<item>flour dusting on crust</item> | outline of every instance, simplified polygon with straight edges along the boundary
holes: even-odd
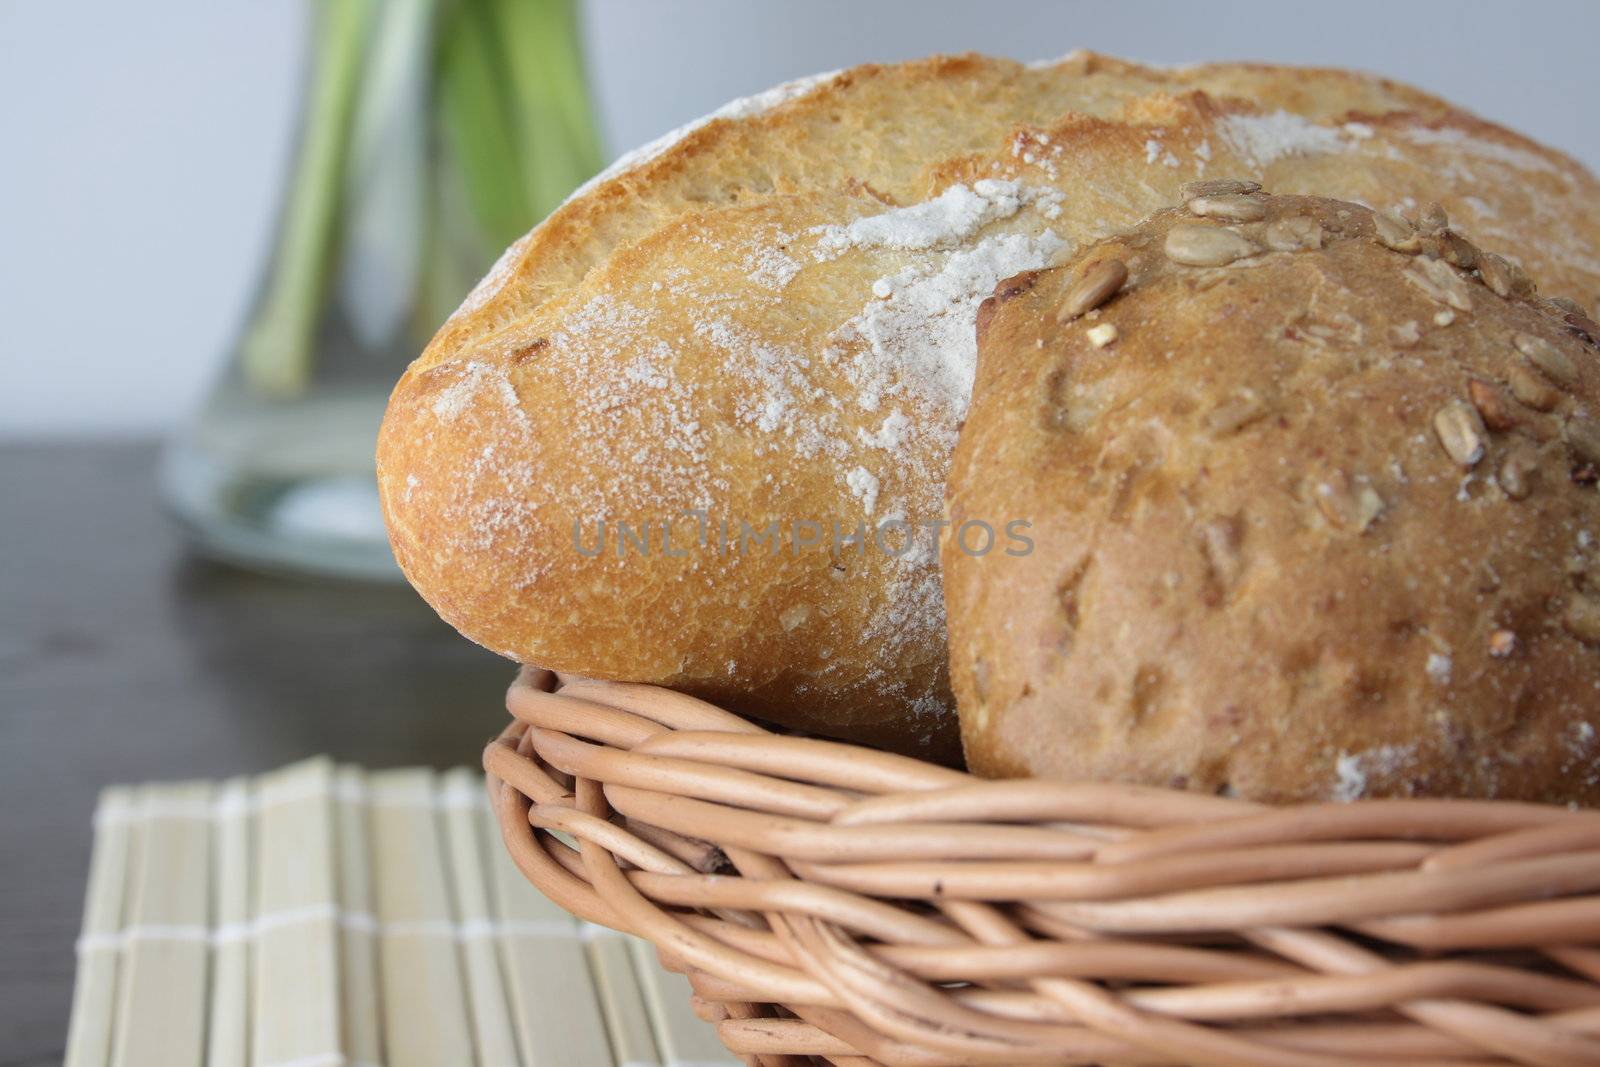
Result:
[[[1339,802],[1350,802],[1363,798],[1372,786],[1372,778],[1390,778],[1416,759],[1416,746],[1383,745],[1352,753],[1341,753],[1335,763],[1335,780],[1331,794],[1332,799]]]
[[[845,336],[857,335],[869,345],[857,364],[858,404],[874,412],[889,391],[900,387],[939,403],[948,418],[959,421],[969,404],[978,360],[975,326],[978,307],[1001,280],[1016,273],[1049,265],[1067,246],[1049,229],[1037,237],[1023,233],[994,235],[950,254],[941,265],[915,265],[878,280],[873,290],[879,299],[870,302],[844,328]]]
[[[1335,153],[1347,150],[1350,144],[1345,131],[1317,123],[1286,111],[1279,110],[1268,114],[1238,114],[1225,116],[1217,122],[1222,138],[1237,155],[1263,169],[1284,157]]]
[[[1013,216],[1026,205],[1041,202],[1046,217],[1058,216],[1062,195],[1053,188],[1028,186],[1016,181],[982,178],[971,185],[953,184],[928,201],[863,217],[845,225],[819,227],[818,256],[836,254],[850,248],[887,248],[903,250],[949,249],[963,243],[989,223]]]
[[[884,249],[925,253],[900,271],[878,278],[862,311],[839,328],[841,341],[864,341],[864,349],[853,354],[857,404],[875,412],[887,394],[902,390],[937,404],[942,416],[956,422],[963,416],[970,398],[977,361],[975,326],[978,307],[1001,280],[1018,272],[1049,266],[1068,246],[1049,228],[1037,235],[1026,232],[998,233],[973,240],[986,226],[1012,218],[1031,205],[1046,219],[1058,217],[1064,196],[1054,188],[1030,186],[1013,180],[981,179],[969,186],[955,183],[930,200],[818,229],[817,259],[826,261],[851,249]]]

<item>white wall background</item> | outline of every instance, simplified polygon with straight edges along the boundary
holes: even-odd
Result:
[[[293,0],[0,0],[0,438],[148,433],[168,429],[198,401],[242,313],[268,237],[296,105],[304,8]],[[970,49],[1027,59],[1053,56],[1081,46],[1141,60],[1253,59],[1362,67],[1407,80],[1572,153],[1600,170],[1600,65],[1594,60],[1600,5],[1589,0],[1509,4],[1467,0],[1357,0],[1311,5],[1264,2],[1119,0],[1008,4],[946,0],[681,0],[587,0],[586,36],[600,117],[613,152],[643,142],[728,100],[802,74],[862,62]]]

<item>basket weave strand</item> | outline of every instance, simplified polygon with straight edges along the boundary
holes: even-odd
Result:
[[[995,781],[837,742],[779,736],[702,701],[661,688],[565,678],[525,669],[507,694],[514,720],[484,755],[505,845],[530,881],[578,917],[645,937],[694,987],[696,1008],[735,1053],[762,1067],[815,1064],[915,1066],[1108,1064],[1136,1067],[1343,1067],[1357,1058],[1367,1067],[1600,1067],[1600,812],[1504,802],[1397,800],[1276,808],[1225,798],[1118,784]]]

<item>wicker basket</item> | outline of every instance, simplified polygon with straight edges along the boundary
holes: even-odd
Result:
[[[506,846],[530,881],[579,917],[650,939],[667,965],[689,975],[698,1010],[748,1063],[865,1065],[1068,1064],[1310,1067],[1522,1064],[1563,1067],[1600,1063],[1600,812],[1501,802],[1405,800],[1272,808],[1232,799],[1119,785],[990,780],[845,744],[776,735],[704,702],[661,688],[570,679],[525,670],[507,695],[514,721],[484,757]]]

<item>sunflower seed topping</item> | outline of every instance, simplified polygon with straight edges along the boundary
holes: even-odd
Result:
[[[1494,253],[1482,252],[1479,257],[1477,267],[1481,279],[1492,292],[1503,298],[1509,298],[1512,294],[1512,284],[1511,265],[1502,257]]]
[[[1457,310],[1467,312],[1472,310],[1470,293],[1466,284],[1449,265],[1440,260],[1424,258],[1404,272],[1405,278],[1428,296]]]
[[[1165,251],[1168,258],[1183,265],[1208,267],[1223,266],[1259,252],[1260,248],[1251,240],[1228,228],[1196,224],[1176,224],[1168,232],[1165,243]]]
[[[1600,644],[1600,600],[1584,594],[1576,594],[1567,605],[1562,617],[1562,624],[1569,634],[1590,645]]]
[[[1576,416],[1569,419],[1563,427],[1563,437],[1576,456],[1589,465],[1600,466],[1600,421],[1584,416]]]
[[[1420,252],[1422,245],[1419,237],[1410,223],[1404,219],[1389,212],[1378,211],[1373,213],[1373,220],[1376,237],[1381,244],[1393,250],[1408,253]]]
[[[1201,550],[1210,573],[1209,591],[1211,599],[1220,600],[1227,589],[1236,582],[1242,568],[1241,541],[1242,535],[1239,522],[1236,518],[1228,517],[1213,520],[1202,525],[1200,531]]]
[[[1508,271],[1510,296],[1521,298],[1531,297],[1536,291],[1536,287],[1530,276],[1518,265],[1507,260],[1506,264]]]
[[[1504,390],[1499,384],[1480,379],[1473,379],[1468,382],[1469,397],[1489,431],[1502,432],[1512,429],[1517,424]]]
[[[1218,179],[1203,180],[1186,183],[1180,187],[1180,194],[1185,201],[1207,196],[1228,195],[1246,195],[1260,192],[1262,187],[1259,183],[1244,179],[1222,178]]]
[[[1390,332],[1391,339],[1396,346],[1403,348],[1408,348],[1417,344],[1421,338],[1421,330],[1418,323],[1414,320],[1409,320],[1391,327]]]
[[[1528,333],[1516,333],[1513,338],[1513,344],[1524,357],[1554,383],[1566,387],[1574,386],[1578,380],[1578,371],[1571,359],[1548,341]]]
[[[1326,481],[1317,484],[1314,491],[1317,505],[1329,522],[1336,527],[1363,534],[1383,512],[1385,505],[1380,495],[1367,483],[1356,484],[1340,470]]]
[[[1526,365],[1518,363],[1512,366],[1507,373],[1507,379],[1513,396],[1522,404],[1534,410],[1548,412],[1554,409],[1561,399],[1561,393],[1542,376]]]
[[[1102,305],[1120,290],[1128,278],[1127,266],[1122,260],[1113,258],[1094,262],[1088,265],[1074,284],[1068,289],[1056,321],[1063,323],[1073,320]]]
[[[1191,198],[1186,205],[1194,215],[1236,222],[1251,222],[1266,218],[1266,205],[1259,197],[1242,194],[1215,194]]]
[[[1323,246],[1324,232],[1321,223],[1312,216],[1290,216],[1276,221],[1267,226],[1263,236],[1266,246],[1273,251],[1288,252],[1319,249]]]
[[[1571,330],[1592,345],[1600,345],[1600,324],[1580,313],[1572,312],[1565,312],[1563,316],[1563,322]]]
[[[1204,418],[1205,427],[1212,435],[1221,436],[1234,432],[1265,414],[1267,410],[1266,403],[1256,391],[1246,388],[1240,390],[1232,397],[1222,402],[1208,412]]]
[[[1428,204],[1420,216],[1420,228],[1423,232],[1431,234],[1438,234],[1444,231],[1449,225],[1448,216],[1441,204],[1435,201]]]
[[[1482,459],[1486,448],[1486,430],[1477,412],[1470,404],[1458,398],[1452,400],[1436,412],[1433,418],[1433,426],[1437,437],[1446,452],[1455,463],[1470,469]]]
[[[1562,296],[1554,296],[1549,298],[1549,302],[1566,312],[1587,317],[1587,310],[1575,300]]]
[[[1439,237],[1442,258],[1451,264],[1464,270],[1471,270],[1477,267],[1480,253],[1478,249],[1464,238],[1452,231],[1444,230]]]
[[[1517,441],[1510,448],[1501,463],[1496,478],[1497,483],[1510,499],[1519,501],[1528,498],[1537,482],[1539,475],[1538,455],[1536,449],[1526,441]]]

